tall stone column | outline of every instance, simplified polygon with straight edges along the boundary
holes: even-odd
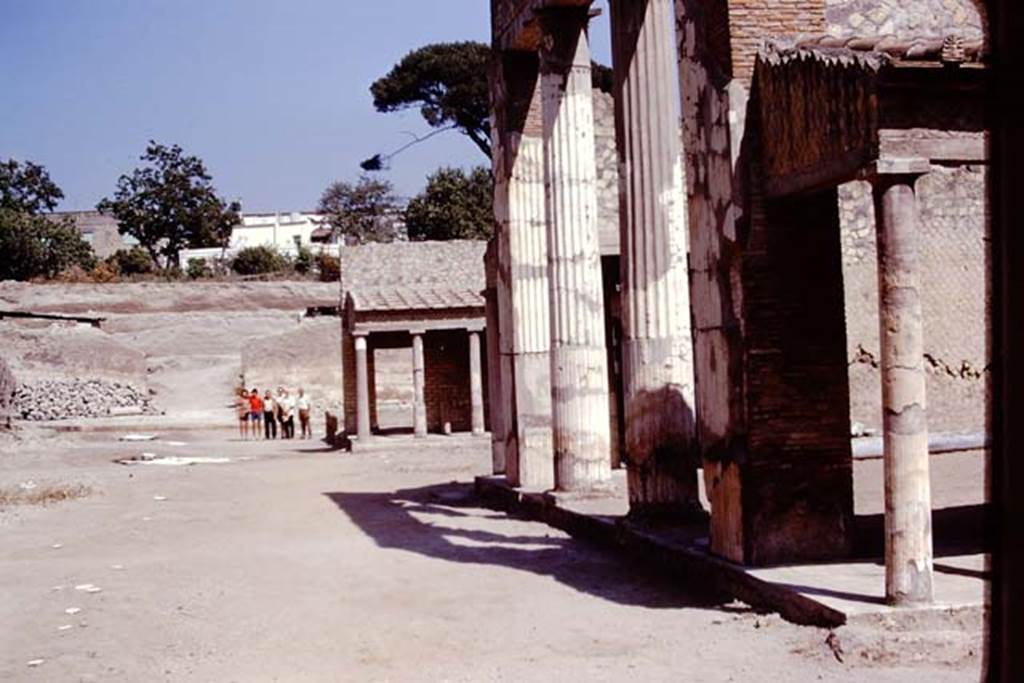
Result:
[[[551,341],[552,427],[557,491],[584,494],[608,487],[611,479],[609,405],[603,298],[597,222],[596,178],[590,54],[587,32],[588,7],[550,8],[541,13],[541,65],[547,217],[548,277],[550,293]]]
[[[695,402],[687,251],[689,242],[681,136],[672,0],[611,0],[611,20],[615,84],[616,138],[623,183],[620,203],[624,381],[626,458],[630,505],[632,514],[685,515],[699,512],[695,426]]]
[[[357,436],[361,442],[365,443],[371,436],[369,394],[369,385],[367,355],[367,335],[356,335],[354,340],[356,367],[356,397],[357,419]]]
[[[517,51],[498,54],[494,84],[495,136],[494,155],[497,274],[501,392],[506,440],[506,476],[511,485],[529,489],[550,490],[555,482],[551,423],[550,336],[543,128],[537,53]]]
[[[469,351],[471,402],[471,427],[473,435],[484,435],[484,413],[482,379],[481,348],[479,331],[469,330]]]
[[[505,429],[503,400],[505,394],[502,384],[499,342],[500,329],[496,287],[497,271],[496,238],[492,238],[488,243],[485,259],[485,269],[487,284],[485,291],[486,340],[487,373],[489,397],[488,408],[488,416],[490,421],[492,460],[492,474],[506,474]]]
[[[413,349],[413,368],[414,390],[413,412],[414,426],[414,437],[425,437],[427,433],[425,392],[425,369],[422,331],[412,331]]]
[[[919,229],[914,182],[927,163],[901,165],[891,174],[877,174],[872,182],[876,210],[879,292],[884,459],[886,595],[887,602],[897,605],[930,603],[932,599],[932,546],[928,435],[926,413],[926,381],[923,363],[923,327],[919,287],[918,256]]]

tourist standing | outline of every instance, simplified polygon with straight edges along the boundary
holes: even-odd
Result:
[[[250,418],[250,428],[253,439],[258,439],[261,429],[261,423],[263,415],[263,402],[257,388],[253,388],[250,393],[249,397],[250,411],[249,420]]]
[[[306,439],[311,438],[310,415],[311,406],[308,397],[305,396],[304,389],[300,387],[298,390],[298,395],[295,401],[300,423],[301,431],[301,438]]]
[[[236,400],[236,409],[239,426],[240,439],[244,440],[248,437],[249,429],[249,423],[250,405],[248,392],[243,388],[239,388]]]
[[[278,431],[277,428],[276,402],[270,389],[265,392],[263,400],[263,410],[264,438],[268,440],[277,438]]]
[[[283,387],[279,386],[276,391],[275,402],[275,407],[276,417],[279,427],[279,434],[281,439],[287,438],[285,427],[285,421],[282,402],[283,402],[285,395],[285,391]]]
[[[278,401],[281,410],[282,432],[282,438],[289,439],[294,438],[294,421],[295,401],[289,394],[286,388]]]

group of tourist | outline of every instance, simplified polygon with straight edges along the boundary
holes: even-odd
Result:
[[[261,398],[258,388],[248,391],[243,388],[238,389],[237,408],[240,435],[242,439],[259,439],[261,430],[264,439],[277,439],[279,434],[282,439],[295,439],[295,418],[297,413],[301,431],[300,439],[308,439],[312,436],[310,422],[311,404],[302,387],[297,390],[297,395],[293,397],[287,389],[278,386],[276,393],[268,389]]]

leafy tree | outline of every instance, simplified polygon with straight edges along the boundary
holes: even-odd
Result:
[[[37,277],[52,278],[71,266],[77,265],[86,270],[90,270],[96,262],[92,248],[83,238],[68,218],[58,220],[8,208],[0,208],[0,279],[26,280]]]
[[[336,239],[340,239],[349,244],[360,244],[368,242],[390,242],[396,238],[394,224],[390,219],[397,211],[397,202],[391,183],[363,176],[355,183],[340,181],[332,183],[323,193],[320,200],[318,211],[326,216]]]
[[[409,202],[405,216],[409,238],[419,240],[488,239],[493,231],[493,180],[489,171],[481,166],[467,173],[459,168],[441,168],[429,177],[425,190]]]
[[[231,266],[234,271],[240,275],[259,275],[277,272],[284,270],[288,267],[287,259],[273,247],[261,245],[240,250],[233,259]]]
[[[418,108],[425,121],[437,131],[455,129],[469,137],[485,156],[491,157],[490,111],[491,107],[488,76],[491,66],[491,47],[478,42],[428,44],[408,54],[385,76],[374,82],[370,88],[375,108],[384,113]],[[592,61],[592,86],[608,93],[612,90],[612,69]],[[364,170],[380,170],[385,159],[379,153],[363,163]]]
[[[146,165],[119,179],[113,199],[105,198],[96,206],[100,212],[114,216],[119,221],[119,233],[133,236],[157,264],[162,261],[168,267],[179,267],[179,253],[182,248],[227,247],[233,227],[239,222],[240,204],[236,202],[229,203],[217,196],[204,163],[198,157],[185,155],[179,145],[167,146],[151,141],[141,159]]]
[[[490,101],[488,79],[491,50],[487,45],[475,42],[461,42],[428,45],[408,54],[385,76],[374,82],[370,89],[376,109],[381,112],[392,112],[418,107],[423,117],[432,128],[455,128],[466,134],[486,156],[490,158]]]
[[[64,197],[62,190],[51,180],[45,168],[30,161],[22,163],[10,158],[5,162],[0,162],[0,208],[9,209],[34,215],[55,209],[60,199]]]

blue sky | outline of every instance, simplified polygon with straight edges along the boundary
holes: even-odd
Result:
[[[89,209],[114,190],[117,177],[133,169],[148,140],[179,144],[205,160],[221,195],[242,201],[244,211],[288,211],[314,208],[322,189],[334,179],[356,179],[360,161],[377,152],[393,150],[410,139],[405,131],[420,135],[430,131],[417,112],[381,115],[373,109],[368,87],[406,53],[427,43],[462,40],[489,41],[488,0],[0,0],[0,158],[28,159],[44,165],[67,195],[59,210]],[[427,174],[441,165],[473,166],[487,161],[468,140],[453,132],[440,135],[398,156],[385,174],[401,195],[410,196],[422,189]],[[595,21],[594,31],[595,57],[609,64],[606,14]]]

